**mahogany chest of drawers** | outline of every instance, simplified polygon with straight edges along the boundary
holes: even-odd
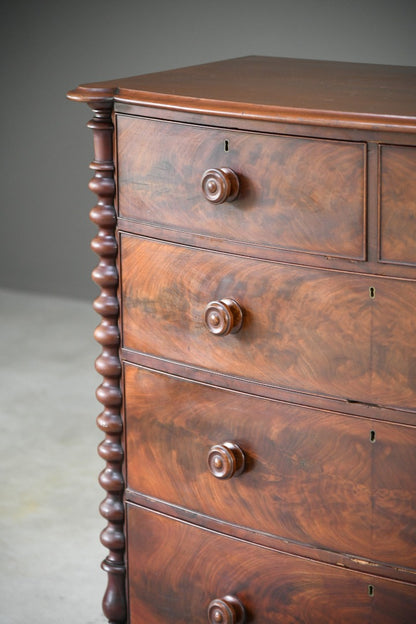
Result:
[[[345,623],[412,624],[416,621],[416,68],[248,57],[143,76],[79,86],[68,97],[91,105],[95,153],[91,188],[99,198],[90,215],[100,230],[92,245],[101,259],[92,276],[102,290],[94,305],[102,320],[95,335],[103,350],[95,365],[104,379],[96,394],[103,407],[97,423],[106,436],[98,450],[106,465],[99,479],[107,494],[100,511],[108,523],[100,538],[110,552],[102,565],[109,579],[102,606],[109,622],[139,624]]]

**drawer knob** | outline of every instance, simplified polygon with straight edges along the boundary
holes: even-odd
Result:
[[[236,444],[232,442],[226,442],[222,444],[212,446],[209,451],[208,456],[208,466],[210,471],[213,476],[219,479],[230,479],[231,477],[240,475],[243,471],[245,466],[245,457],[241,448]]]
[[[208,620],[210,624],[243,624],[245,621],[245,613],[244,608],[240,601],[235,596],[225,596],[225,597],[211,601],[208,608]]]
[[[213,301],[208,304],[205,310],[205,323],[210,332],[215,335],[227,335],[230,333],[236,333],[241,329],[243,318],[243,313],[241,308],[235,300],[226,298],[219,301]]]
[[[204,197],[209,201],[216,204],[233,201],[238,196],[239,190],[239,180],[237,174],[232,170],[228,168],[209,169],[203,174],[201,182],[202,190]]]

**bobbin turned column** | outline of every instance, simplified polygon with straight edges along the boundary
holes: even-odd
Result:
[[[116,267],[117,245],[115,234],[116,218],[113,200],[115,191],[112,146],[113,132],[112,115],[112,101],[105,100],[88,103],[94,112],[94,117],[88,124],[94,135],[94,151],[95,157],[90,167],[95,173],[88,186],[98,197],[98,201],[90,213],[90,218],[98,227],[98,233],[91,243],[92,248],[100,257],[99,263],[92,273],[93,279],[102,290],[94,303],[94,308],[103,318],[93,334],[102,347],[102,351],[96,362],[96,369],[103,377],[103,381],[97,390],[97,397],[104,407],[97,419],[98,426],[105,434],[105,438],[98,448],[99,455],[105,460],[106,464],[98,479],[107,494],[100,506],[100,512],[107,521],[107,525],[101,533],[101,542],[110,551],[101,566],[108,574],[108,584],[103,600],[103,611],[111,624],[123,624],[126,620],[125,576],[124,551],[125,547],[123,498],[124,484],[122,472],[123,452],[121,441],[122,428],[120,379],[121,371],[119,356],[118,302],[117,295],[118,276]]]

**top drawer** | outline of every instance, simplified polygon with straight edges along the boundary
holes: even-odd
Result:
[[[118,203],[120,216],[178,230],[264,247],[365,260],[365,226],[366,146],[360,143],[281,136],[195,126],[119,115],[117,119],[118,163]],[[208,169],[225,169],[236,172],[239,182],[239,192],[236,200],[213,203],[204,196],[201,183],[203,175]]]
[[[379,201],[380,205],[380,260],[384,262],[403,264],[416,265],[416,147],[382,145],[380,149]]]

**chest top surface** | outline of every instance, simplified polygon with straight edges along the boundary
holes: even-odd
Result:
[[[137,76],[82,85],[68,94],[71,99],[90,102],[108,100],[136,104],[141,104],[198,113],[217,114],[248,118],[291,121],[315,125],[332,125],[373,129],[416,131],[416,67],[392,66],[357,63],[251,56]]]

